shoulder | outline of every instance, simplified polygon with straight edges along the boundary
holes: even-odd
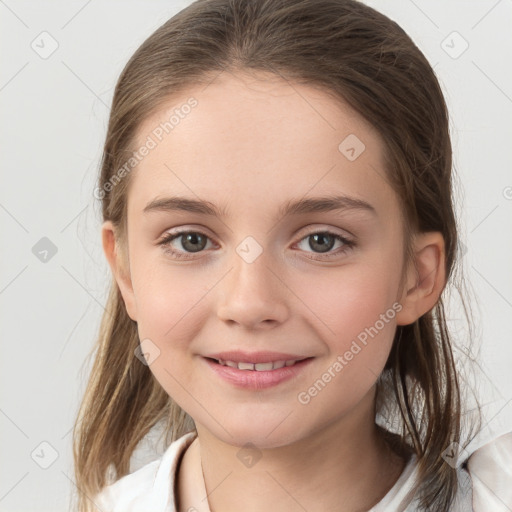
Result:
[[[132,473],[124,476],[115,482],[104,487],[93,499],[94,504],[98,511],[105,512],[161,512],[174,511],[175,507],[174,484],[178,462],[186,449],[196,437],[196,432],[189,432],[170,444],[161,457],[145,465]]]
[[[473,494],[473,512],[486,512],[490,510],[497,512],[509,512],[512,508],[512,431],[511,431],[485,444],[473,452],[467,461],[466,466],[471,479]]]
[[[457,466],[458,490],[451,508],[451,512],[510,512],[512,508],[512,431],[487,442],[465,457],[461,457],[462,464]]]
[[[453,467],[457,474],[458,487],[456,495],[449,512],[512,512],[512,431],[488,442],[471,453],[461,457],[457,455],[457,461],[453,460]],[[418,478],[418,462],[416,456],[412,455],[399,479],[383,499],[373,508],[368,512],[417,512],[421,510],[419,496],[411,496]]]

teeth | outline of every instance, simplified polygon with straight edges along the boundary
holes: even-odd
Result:
[[[238,369],[243,370],[254,370],[254,364],[250,363],[247,363],[242,362],[238,363]]]
[[[254,365],[254,369],[258,371],[268,371],[273,369],[273,363],[271,362],[267,362],[269,363],[259,363]]]
[[[297,362],[296,360],[280,361],[271,362],[265,363],[256,363],[236,362],[224,360],[218,360],[219,364],[243,370],[268,371],[281,368],[285,366],[289,367],[293,365]]]

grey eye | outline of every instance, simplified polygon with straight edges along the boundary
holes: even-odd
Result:
[[[181,240],[182,246],[187,252],[197,252],[202,250],[205,248],[207,241],[207,237],[199,233],[192,232],[188,233],[183,233],[176,236]]]
[[[328,233],[316,233],[318,234],[313,234],[306,237],[310,240],[309,245],[310,248],[318,252],[326,252],[332,249],[336,241],[336,237]]]

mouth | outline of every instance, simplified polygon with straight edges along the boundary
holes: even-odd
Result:
[[[270,371],[286,367],[291,367],[298,363],[313,358],[311,357],[299,359],[281,360],[255,363],[249,362],[239,362],[227,360],[206,357],[206,359],[223,366],[226,366],[240,370],[255,371]]]
[[[260,390],[276,386],[294,378],[299,378],[311,363],[315,357],[310,357],[295,359],[280,359],[272,361],[259,362],[237,361],[203,356],[203,359],[216,377],[229,384],[241,389],[252,390]]]

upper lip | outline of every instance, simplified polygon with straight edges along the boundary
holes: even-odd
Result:
[[[204,356],[205,357],[214,359],[227,361],[251,363],[265,363],[279,361],[300,360],[312,357],[294,354],[268,351],[262,351],[250,353],[237,350],[235,351],[230,351],[211,354]]]

